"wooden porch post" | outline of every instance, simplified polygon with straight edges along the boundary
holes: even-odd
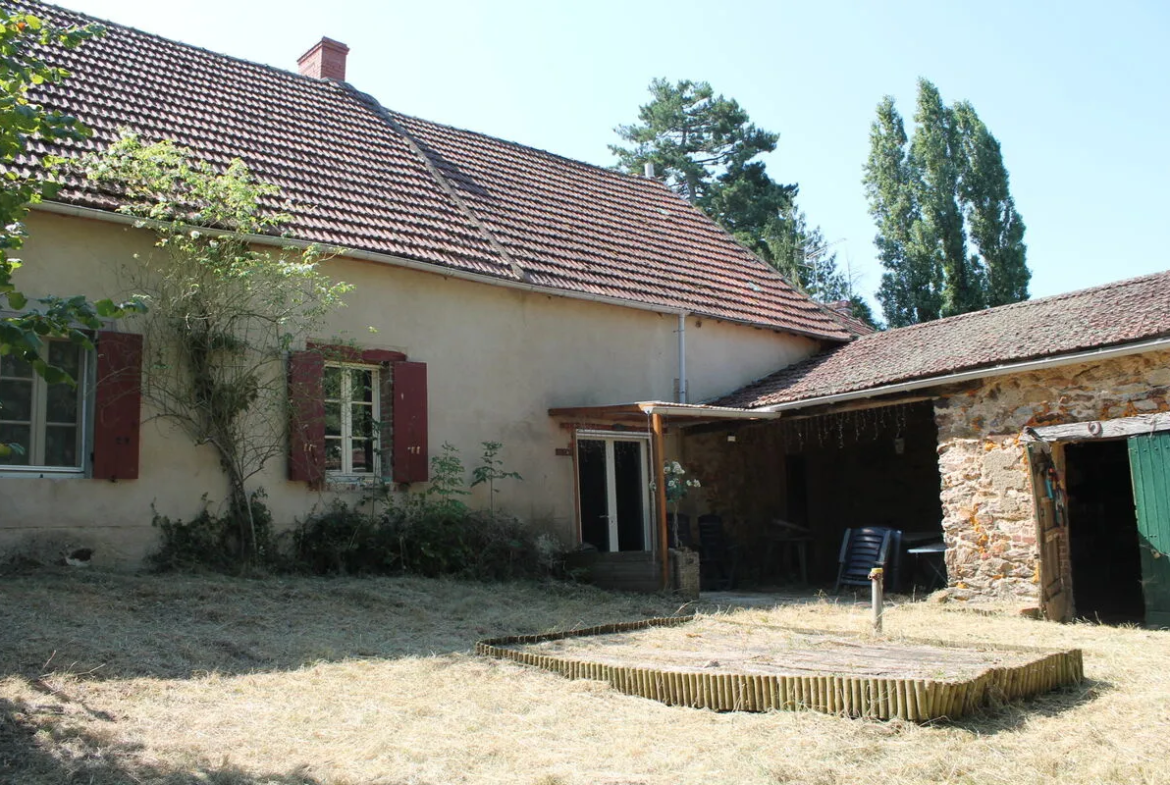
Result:
[[[654,471],[654,480],[656,492],[656,513],[658,521],[662,587],[664,591],[670,589],[669,566],[669,545],[666,502],[664,433],[661,414],[652,413],[651,420],[653,437]]]

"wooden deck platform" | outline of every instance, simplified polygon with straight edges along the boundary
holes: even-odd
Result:
[[[991,644],[959,646],[948,642],[877,638],[689,616],[620,623],[561,633],[491,639],[478,642],[476,653],[533,665],[572,678],[604,680],[621,692],[677,705],[726,711],[811,710],[853,717],[888,719],[896,717],[917,722],[957,718],[989,703],[1036,695],[1083,679],[1081,650],[1058,651]]]

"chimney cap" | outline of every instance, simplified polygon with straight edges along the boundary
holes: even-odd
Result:
[[[298,59],[299,70],[301,74],[315,78],[345,81],[346,57],[350,50],[346,44],[323,36],[320,41],[314,45]]]

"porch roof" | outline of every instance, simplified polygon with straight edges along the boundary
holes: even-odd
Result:
[[[626,403],[549,408],[549,416],[560,419],[577,419],[613,423],[644,423],[651,415],[658,414],[666,421],[686,421],[690,424],[722,420],[764,420],[780,418],[780,413],[721,406],[654,401],[639,401]]]

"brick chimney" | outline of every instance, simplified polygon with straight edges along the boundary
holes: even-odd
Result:
[[[346,58],[350,48],[344,44],[325,37],[298,59],[300,74],[320,79],[326,79],[344,82],[346,70]]]

